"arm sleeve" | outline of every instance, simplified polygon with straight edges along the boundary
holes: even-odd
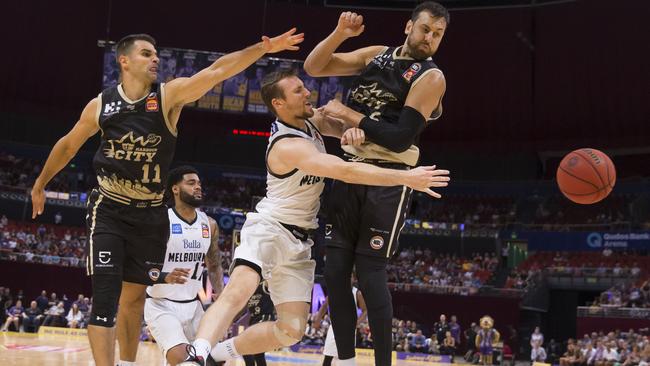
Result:
[[[377,121],[367,117],[362,119],[359,126],[365,133],[369,140],[388,149],[399,153],[407,150],[415,141],[416,136],[425,128],[426,120],[422,114],[412,107],[405,106],[400,114],[397,124],[387,122],[381,120]]]

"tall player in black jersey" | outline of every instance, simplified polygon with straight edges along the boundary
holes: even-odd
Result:
[[[177,78],[165,84],[156,83],[159,64],[154,39],[146,34],[128,35],[117,43],[116,57],[121,70],[121,84],[103,91],[86,105],[79,120],[68,134],[61,138],[55,145],[32,189],[33,219],[44,211],[46,185],[72,158],[87,139],[101,131],[101,142],[93,162],[99,185],[89,196],[87,220],[89,235],[87,269],[93,284],[93,305],[88,330],[88,335],[96,364],[100,366],[114,365],[114,322],[119,298],[120,310],[117,317],[121,364],[131,364],[135,361],[147,284],[178,281],[177,275],[169,277],[161,273],[169,230],[168,215],[162,201],[165,183],[174,152],[179,115],[184,105],[198,99],[220,82],[242,71],[265,54],[288,50],[297,50],[304,37],[292,30],[274,38],[262,37],[262,41],[247,48],[224,56],[192,77]]]
[[[331,101],[324,107],[324,114],[341,120],[364,131],[368,142],[360,146],[343,146],[349,159],[399,169],[406,169],[417,164],[420,152],[416,145],[420,134],[431,120],[438,118],[442,111],[441,101],[445,91],[445,77],[430,58],[438,48],[449,22],[449,14],[445,8],[434,2],[424,2],[415,9],[405,27],[406,41],[400,47],[372,46],[345,53],[333,53],[348,38],[360,35],[364,30],[363,17],[349,11],[341,14],[336,28],[327,38],[318,44],[305,61],[305,70],[312,76],[335,76],[358,75],[352,86],[347,107],[337,101]],[[409,206],[411,190],[406,187],[377,187],[352,185],[337,181],[333,185],[328,206],[326,281],[330,290],[330,308],[341,366],[354,364],[354,334],[356,314],[349,281],[352,268],[355,263],[360,288],[367,300],[370,327],[373,335],[376,366],[391,365],[391,331],[392,309],[391,297],[387,287],[386,264],[398,247],[397,241]]]

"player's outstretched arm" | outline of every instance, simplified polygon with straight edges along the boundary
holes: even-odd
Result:
[[[241,72],[267,53],[276,53],[285,50],[299,50],[298,46],[304,39],[304,33],[296,34],[296,27],[280,35],[272,38],[263,35],[262,41],[242,50],[227,54],[219,58],[211,65],[189,78],[176,78],[165,85],[165,102],[171,109],[197,100],[217,84]]]
[[[209,217],[209,219],[212,235],[210,241],[210,246],[206,255],[205,260],[210,282],[213,288],[213,299],[219,296],[223,289],[223,269],[221,265],[221,253],[218,245],[219,231],[218,226],[215,220]]]
[[[88,139],[99,131],[98,117],[99,99],[94,97],[86,106],[82,112],[80,118],[73,128],[55,144],[52,150],[32,188],[31,194],[33,210],[32,215],[32,219],[43,213],[46,198],[44,189],[51,179],[62,169],[68,164],[71,159],[75,156],[79,149]]]
[[[340,180],[348,183],[379,186],[397,186],[404,185],[416,190],[424,192],[439,199],[441,195],[431,190],[432,187],[438,188],[447,186],[449,181],[449,170],[436,170],[434,166],[425,166],[407,170],[385,169],[370,164],[345,161],[336,156],[319,152],[313,144],[306,140],[298,138],[289,138],[278,141],[269,154],[268,161],[275,172],[279,171],[278,167],[288,171],[297,168],[311,175],[330,178]]]
[[[442,108],[442,100],[446,87],[445,78],[441,72],[432,71],[423,76],[413,85],[405,102],[405,106],[400,114],[397,123],[386,123],[381,121],[382,117],[366,116],[344,105],[339,100],[333,100],[321,109],[325,116],[341,120],[350,125],[358,127],[364,131],[367,139],[392,151],[399,152],[407,150],[414,142],[416,137],[426,126],[427,120],[435,110]]]
[[[371,59],[385,48],[384,46],[370,46],[346,53],[334,53],[336,50],[346,39],[360,35],[364,30],[363,20],[362,16],[352,12],[343,12],[340,16],[335,30],[326,38],[317,45],[308,56],[304,64],[304,69],[309,75],[314,77],[325,76],[340,76],[357,75],[362,71]]]

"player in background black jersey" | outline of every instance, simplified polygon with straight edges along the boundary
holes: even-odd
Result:
[[[263,322],[276,320],[275,308],[267,289],[265,287],[265,282],[260,282],[258,288],[248,301],[247,308],[250,317],[248,326],[251,326]],[[244,355],[243,357],[246,366],[266,366],[265,352],[252,355]]]
[[[399,169],[407,169],[416,165],[419,159],[418,139],[420,134],[428,124],[442,113],[442,98],[446,88],[443,74],[431,59],[441,42],[449,22],[449,14],[445,8],[434,2],[424,2],[416,7],[403,32],[407,35],[404,44],[398,47],[372,46],[345,53],[335,53],[336,49],[347,39],[361,34],[364,30],[363,16],[350,12],[342,12],[335,30],[312,51],[305,61],[304,68],[311,77],[358,75],[353,84],[346,106],[334,99],[323,108],[324,115],[339,119],[364,131],[367,143],[360,146],[342,146],[350,160]],[[353,265],[355,265],[360,289],[366,298],[370,328],[373,335],[376,366],[391,365],[391,334],[392,305],[387,283],[386,264],[398,247],[398,239],[408,208],[412,191],[406,187],[378,187],[351,185],[335,180],[328,202],[326,279],[329,290],[330,309],[333,325],[336,329],[339,365],[355,365],[354,336],[356,313],[349,281]]]
[[[89,232],[88,257],[88,274],[92,276],[93,288],[93,305],[88,333],[94,359],[98,366],[114,366],[115,317],[119,298],[120,310],[117,317],[121,364],[126,365],[134,364],[142,318],[146,286],[154,283],[182,281],[183,273],[172,273],[167,276],[161,272],[169,229],[169,220],[162,199],[167,172],[173,157],[178,118],[184,105],[198,99],[220,82],[239,73],[267,53],[299,49],[296,45],[302,42],[303,36],[294,29],[273,38],[263,36],[261,41],[245,49],[223,56],[193,76],[175,79],[163,85],[157,83],[159,62],[153,38],[145,34],[128,35],[117,43],[116,57],[121,71],[120,84],[104,91],[86,105],[79,120],[68,134],[61,138],[55,145],[32,189],[33,218],[43,213],[45,202],[45,186],[72,159],[86,140],[101,130],[101,143],[93,161],[100,186],[89,195],[87,222]]]

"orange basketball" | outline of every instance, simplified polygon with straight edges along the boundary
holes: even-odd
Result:
[[[581,204],[592,204],[598,202],[607,197],[614,187],[616,179],[616,174],[614,165],[609,157],[601,151],[590,148],[583,148],[571,152],[563,158],[557,170],[556,177],[559,188],[564,195],[573,202]]]

